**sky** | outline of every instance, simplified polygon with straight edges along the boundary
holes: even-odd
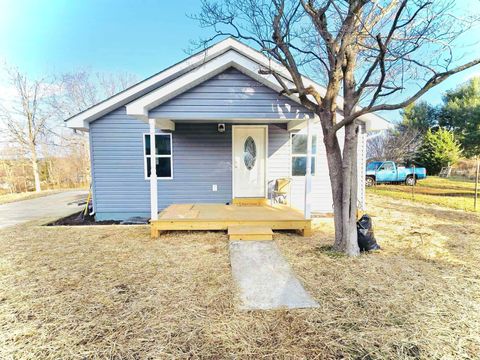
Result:
[[[135,74],[139,80],[145,78],[185,58],[192,40],[198,40],[200,36],[207,36],[209,31],[200,28],[196,22],[186,15],[199,12],[200,0],[137,0],[133,1],[119,0],[0,0],[0,62],[16,66],[34,78],[47,74],[69,72],[81,69],[89,69],[95,72],[125,72]],[[480,75],[480,66],[454,76],[422,98],[436,105],[441,102],[442,93],[475,75]],[[463,36],[461,45],[473,43],[480,33],[480,29],[476,28]],[[480,8],[480,0],[458,0],[464,10]],[[469,59],[480,55],[480,45],[470,48],[465,57]],[[393,121],[399,118],[398,111],[381,114]]]

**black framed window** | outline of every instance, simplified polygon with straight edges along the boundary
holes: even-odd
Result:
[[[144,134],[144,149],[145,171],[145,178],[150,178],[151,172],[151,157],[155,156],[156,172],[157,178],[173,178],[172,146],[172,134],[155,134],[155,151],[153,155],[152,153],[150,145],[150,134]]]

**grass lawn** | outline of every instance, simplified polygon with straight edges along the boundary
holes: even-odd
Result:
[[[69,190],[73,190],[71,189],[56,189],[54,190],[43,190],[40,192],[30,192],[1,194],[0,197],[0,205],[3,204],[19,201],[23,200],[27,200],[41,197],[58,193],[63,192]]]
[[[383,195],[399,199],[413,199],[418,202],[429,204],[435,204],[455,209],[470,211],[474,211],[474,190],[475,182],[459,178],[443,178],[432,176],[424,180],[420,180],[414,188],[403,185],[387,185],[381,184],[367,189],[367,192],[380,195]],[[480,211],[480,195],[476,211]],[[412,189],[414,193],[412,196]]]
[[[286,232],[275,235],[275,240],[307,289],[321,305],[318,309],[244,312],[236,309],[235,289],[230,272],[227,237],[221,232],[168,233],[152,242],[147,226],[44,227],[33,224],[0,230],[0,358],[70,359],[101,358],[124,359],[189,358],[291,358],[352,359],[477,358],[480,349],[480,215],[369,194],[368,200],[377,238],[384,250],[352,259],[329,251],[332,240],[331,218],[318,220],[318,229],[312,238],[305,238]]]

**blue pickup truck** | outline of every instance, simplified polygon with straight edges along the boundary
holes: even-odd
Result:
[[[415,185],[416,181],[422,179],[426,178],[426,169],[419,167],[412,168],[412,167],[397,166],[396,162],[390,161],[376,161],[368,163],[366,170],[366,186],[372,186],[377,183],[404,183],[407,185],[411,186]]]

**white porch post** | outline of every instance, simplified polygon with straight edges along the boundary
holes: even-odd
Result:
[[[158,220],[158,208],[157,185],[156,162],[155,151],[156,147],[155,142],[155,129],[156,119],[149,119],[150,148],[150,167],[151,171],[150,178],[150,191],[151,213],[151,220]]]
[[[308,118],[307,123],[307,152],[306,165],[305,184],[305,188],[304,211],[304,215],[305,219],[311,219],[311,181],[312,159],[312,120]]]

